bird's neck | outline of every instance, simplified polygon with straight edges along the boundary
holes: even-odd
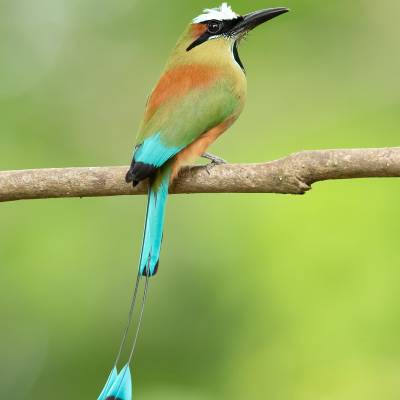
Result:
[[[171,55],[167,64],[167,69],[172,69],[178,66],[189,65],[202,65],[212,68],[225,70],[227,74],[242,75],[244,74],[243,64],[240,60],[235,43],[230,38],[219,38],[208,41],[196,47],[189,51],[186,50],[194,40],[191,28],[189,27],[184,33],[178,41]]]

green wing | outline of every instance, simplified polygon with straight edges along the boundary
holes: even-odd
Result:
[[[241,104],[227,80],[220,80],[205,88],[192,90],[180,98],[171,97],[165,101],[148,117],[150,111],[147,110],[137,138],[137,150],[135,154],[135,161],[153,165],[158,167],[162,165],[169,159],[198,138],[204,133],[223,122],[238,111]]]

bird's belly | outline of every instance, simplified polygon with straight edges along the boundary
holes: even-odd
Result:
[[[238,117],[230,117],[222,123],[216,126],[205,133],[184,149],[174,157],[173,164],[173,172],[171,176],[171,181],[176,177],[179,171],[183,165],[191,163],[201,156],[213,142],[233,124]]]

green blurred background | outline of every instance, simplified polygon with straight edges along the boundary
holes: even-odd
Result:
[[[391,400],[400,398],[400,353],[399,182],[394,179],[318,183],[310,194],[303,197],[271,195],[210,195],[176,196],[170,198],[160,273],[151,283],[149,300],[133,369],[135,399],[156,400],[272,399],[277,400]],[[0,169],[119,165],[128,164],[135,135],[149,90],[157,79],[171,48],[186,24],[204,8],[219,4],[205,1],[3,0],[0,7]],[[111,367],[126,316],[136,272],[145,208],[145,197],[119,197],[111,198],[27,201],[0,205],[0,355],[0,399],[95,399]],[[232,162],[262,162],[304,149],[399,146],[400,106],[400,4],[398,0],[276,1],[234,1],[233,8],[241,13],[272,6],[289,6],[293,11],[254,31],[240,49],[247,70],[249,85],[248,105],[236,125],[210,150]]]

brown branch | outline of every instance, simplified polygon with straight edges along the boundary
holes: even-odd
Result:
[[[275,161],[259,164],[227,164],[213,167],[209,172],[204,166],[188,167],[182,170],[179,177],[171,188],[171,193],[179,194],[186,193],[264,193],[303,194],[310,189],[313,183],[326,180],[377,177],[400,177],[400,148],[383,148],[379,149],[359,149],[303,151]],[[0,202],[26,199],[131,195],[144,194],[147,190],[144,182],[135,189],[125,183],[124,176],[128,167],[116,167],[75,168],[9,171],[0,172]]]

